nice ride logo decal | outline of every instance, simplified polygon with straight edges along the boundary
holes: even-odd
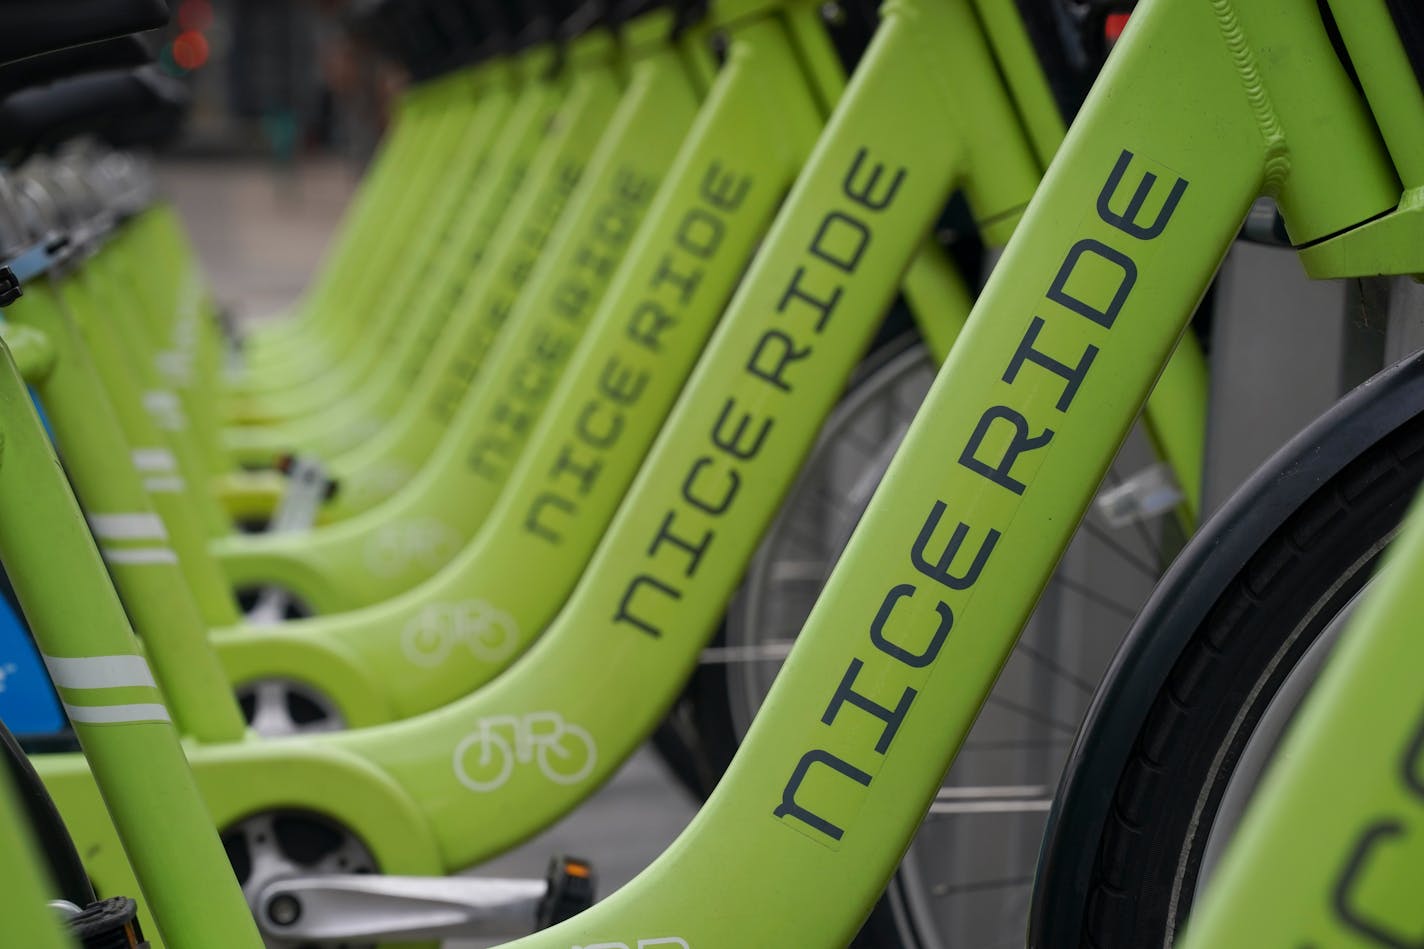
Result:
[[[778,821],[828,848],[838,849],[919,693],[908,684],[887,703],[884,687],[904,678],[922,685],[955,625],[955,609],[963,611],[1007,526],[970,525],[953,519],[949,502],[936,498],[907,551],[915,575],[887,589],[867,629],[870,651],[849,658],[819,719],[821,739],[789,767],[789,776],[771,813]],[[958,465],[1001,490],[1023,497],[1055,436],[1053,418],[1068,414],[1101,349],[1090,343],[1076,353],[1059,352],[1039,338],[1061,321],[1089,320],[1095,337],[1104,341],[1131,296],[1145,246],[1165,232],[1189,184],[1174,175],[1161,184],[1156,174],[1140,172],[1128,179],[1135,156],[1124,149],[1096,198],[1096,216],[1085,222],[1104,238],[1082,237],[1066,249],[1039,311],[1029,316],[1021,341],[1006,363],[1001,379],[1010,389],[997,386],[985,394],[997,400],[982,410],[971,436],[950,455]],[[849,749],[845,737],[874,735],[869,748]],[[931,603],[920,591],[926,578],[944,598]],[[911,615],[929,620],[917,629],[908,628]],[[877,697],[860,690],[874,686]],[[1156,210],[1144,210],[1150,197]],[[866,729],[866,714],[876,721]]]

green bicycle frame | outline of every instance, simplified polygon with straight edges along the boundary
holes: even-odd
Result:
[[[146,927],[171,947],[253,949],[261,944],[249,911],[232,874],[209,815],[198,796],[175,730],[78,507],[59,472],[59,465],[7,349],[0,363],[0,427],[6,434],[6,449],[0,460],[0,555],[84,752],[105,790],[105,803],[130,853],[144,899],[162,925]]]
[[[412,354],[398,367],[400,383],[407,391],[401,409],[379,433],[363,445],[325,461],[342,488],[336,498],[323,508],[332,520],[342,520],[372,508],[404,486],[433,453],[445,431],[448,419],[427,409],[440,387],[448,384],[442,354],[455,354],[467,383],[486,357],[495,329],[476,333],[456,308],[470,286],[488,278],[481,264],[490,242],[526,180],[538,146],[544,140],[555,109],[566,93],[565,79],[548,77],[555,51],[547,48],[523,54],[516,71],[529,77],[507,105],[508,113],[492,146],[484,173],[458,205],[457,218],[463,224],[440,253],[414,307],[430,307],[440,320],[430,322]]]
[[[8,320],[43,334],[50,342],[56,365],[36,386],[47,409],[56,422],[56,435],[67,469],[84,501],[90,528],[135,625],[141,631],[165,697],[183,733],[211,741],[240,741],[246,731],[240,713],[229,699],[229,681],[205,641],[207,626],[188,587],[189,575],[182,573],[172,545],[173,536],[144,488],[140,468],[147,456],[132,450],[124,438],[125,427],[105,393],[77,328],[44,278],[29,282],[24,296],[5,311]],[[140,414],[130,422],[144,422]]]
[[[292,741],[277,747],[194,748],[192,759],[215,816],[224,824],[266,806],[309,808],[378,835],[372,846],[386,871],[457,867],[510,846],[580,800],[636,745],[677,690],[780,495],[874,327],[872,315],[884,309],[951,186],[963,186],[986,234],[1006,236],[1037,182],[1039,165],[1001,87],[983,82],[995,67],[970,8],[962,4],[922,10],[908,4],[891,10],[870,54],[875,96],[854,82],[737,296],[567,611],[603,621],[558,623],[511,672],[488,689],[428,719],[324,741]],[[86,841],[101,841],[81,761],[45,761],[62,806]],[[532,768],[487,770],[499,748],[509,748],[508,730],[552,743],[555,756]],[[887,88],[945,121],[905,130],[882,108]],[[953,63],[960,80],[925,86],[925,58]],[[981,87],[1000,104],[998,124],[982,129],[984,102],[963,93]],[[338,801],[318,790],[337,779],[349,790]],[[607,698],[611,693],[641,697],[635,711]],[[916,172],[883,156],[903,149]],[[725,940],[737,944],[762,941],[742,934]],[[416,755],[433,744],[446,755]]]
[[[215,473],[228,466],[215,461],[216,440],[207,435],[217,423],[215,408],[195,381],[212,373],[196,343],[207,320],[198,279],[182,279],[168,286],[174,294],[148,287],[147,249],[137,240],[134,228],[122,225],[97,238],[98,249],[86,259],[80,279],[86,286],[88,298],[103,305],[106,331],[118,345],[91,348],[91,354],[109,384],[120,375],[125,378],[124,391],[135,390],[152,421],[153,432],[129,433],[138,445],[168,452],[168,458],[152,457],[155,465],[147,482],[155,495],[166,495],[174,517],[196,520],[205,537],[230,532],[233,523],[213,486]],[[151,313],[163,311],[165,304],[176,314],[167,328],[155,327]],[[179,495],[186,499],[179,515]],[[161,336],[166,329],[171,331],[171,338]]]
[[[86,362],[92,364],[116,414],[134,466],[142,475],[142,488],[163,520],[169,543],[203,619],[209,628],[237,623],[239,615],[229,587],[215,560],[206,554],[208,539],[201,508],[205,500],[216,502],[206,470],[183,461],[191,444],[183,436],[192,426],[182,404],[174,402],[172,390],[162,388],[150,373],[143,379],[144,363],[116,310],[124,301],[123,287],[105,282],[105,263],[113,264],[108,246],[101,246],[93,256],[73,260],[78,272],[68,273],[68,265],[53,277],[52,286],[77,326],[86,351]],[[54,385],[91,386],[91,381],[61,373]],[[18,306],[22,315],[27,308],[22,301]],[[86,495],[83,487],[77,488],[82,500]]]
[[[250,368],[233,382],[236,389],[260,387],[265,375],[274,372],[273,358],[280,369],[282,359],[318,346],[317,356],[324,360],[335,354],[325,349],[350,331],[339,310],[329,302],[337,288],[348,284],[363,262],[398,192],[413,148],[420,147],[419,120],[415,114],[420,98],[430,94],[430,86],[417,86],[402,96],[395,106],[390,126],[379,145],[373,160],[337,229],[336,236],[303,299],[295,305],[288,319],[257,327],[244,338],[244,348]]]
[[[406,360],[444,315],[426,292],[442,247],[450,246],[469,219],[459,217],[462,196],[479,191],[479,182],[486,172],[488,157],[507,111],[508,98],[504,88],[509,76],[485,67],[465,124],[445,161],[448,169],[436,177],[440,186],[425,194],[426,205],[410,223],[414,230],[378,303],[396,311],[409,306],[407,313],[381,320],[367,333],[369,357],[346,360],[331,369],[338,377],[324,380],[321,386],[336,399],[309,410],[295,407],[285,424],[229,431],[227,443],[241,462],[261,461],[296,447],[325,456],[348,450],[381,429],[400,404],[404,391],[397,368]],[[410,204],[419,208],[419,194],[413,195]],[[282,395],[279,403],[286,407],[289,395]]]
[[[345,343],[334,349],[318,367],[325,366],[314,376],[308,367],[306,375],[247,396],[256,402],[241,412],[261,419],[287,417],[321,408],[360,380],[352,371],[378,365],[382,354],[376,344],[387,327],[400,322],[400,309],[378,306],[391,260],[400,260],[402,251],[426,231],[424,215],[439,210],[432,205],[447,184],[451,162],[468,163],[483,144],[469,141],[464,132],[478,124],[479,99],[471,93],[471,76],[464,71],[433,80],[420,98],[420,128],[414,131],[422,141],[409,157],[397,187],[393,188],[387,213],[363,261],[363,268],[354,273],[349,283],[336,285],[330,305],[358,313],[376,313],[375,321],[358,332],[348,329]],[[456,182],[466,177],[457,173]]]
[[[894,210],[911,216],[907,226],[891,228],[868,287],[846,280],[839,262],[816,260],[804,250],[826,217],[817,188],[842,189],[848,166],[857,168],[854,193],[876,205],[889,184],[879,164],[861,160],[858,146],[833,133],[811,156],[812,175],[793,188],[783,217],[766,240],[767,253],[754,265],[566,611],[526,657],[492,686],[431,716],[326,740],[298,739],[265,745],[193,747],[191,761],[219,825],[274,807],[309,809],[360,831],[385,872],[447,872],[499,852],[538,830],[583,798],[638,744],[678,689],[779,499],[815,434],[817,419],[831,408],[951,182],[933,193],[906,190]],[[987,222],[1006,221],[1025,203],[1037,180],[1038,168],[1007,106],[991,140],[1001,146],[959,166]],[[81,760],[48,755],[40,765],[76,836],[84,841],[95,877],[119,887],[125,872],[95,815],[94,791]],[[685,560],[701,535],[668,524],[670,507],[679,506],[691,518],[722,517],[715,556],[689,572]],[[669,636],[648,634],[649,568],[681,582],[676,614],[657,615]],[[800,43],[830,61],[829,44],[805,6],[785,21]],[[510,734],[551,748],[535,767],[482,759],[510,746]],[[992,75],[988,54],[971,28],[955,50],[967,77]],[[798,423],[777,428],[777,440],[762,448],[767,423],[752,415],[784,383],[796,391],[771,403]],[[746,484],[733,510],[705,490],[718,484],[701,480],[687,489],[688,472],[732,475],[731,485]],[[612,644],[660,642],[625,667],[607,667],[603,658]],[[607,702],[606,680],[620,675],[636,683],[637,708]],[[1018,172],[1007,175],[1003,144],[1017,141]],[[845,318],[821,323],[831,298]],[[730,472],[713,467],[734,453],[738,467]],[[319,792],[337,781],[345,790],[338,797]],[[683,493],[690,490],[702,510],[683,505]],[[1004,101],[1002,88],[988,83],[983,91]],[[780,300],[788,300],[784,324],[775,314]]]
[[[502,478],[492,483],[465,461],[473,440],[486,434],[491,400],[503,393],[495,390],[494,369],[524,357],[524,352],[494,351],[510,334],[501,332],[532,266],[551,235],[620,96],[622,62],[608,32],[595,32],[574,40],[568,54],[574,65],[568,95],[562,98],[552,130],[539,147],[517,197],[489,239],[490,254],[482,258],[450,317],[462,334],[457,349],[441,354],[440,386],[432,397],[448,431],[417,477],[386,502],[356,518],[309,533],[231,539],[215,548],[235,585],[242,587],[278,580],[319,612],[354,608],[402,592],[436,571],[467,541],[496,498]],[[546,401],[536,395],[527,400],[535,410]],[[477,353],[491,346],[484,360]],[[519,431],[506,436],[518,442]],[[472,381],[470,368],[480,367]]]
[[[1334,236],[1400,206],[1401,184],[1369,112],[1336,59],[1313,1],[1151,0],[1140,6],[1025,216],[726,776],[686,833],[635,882],[575,920],[515,943],[517,947],[675,945],[845,945],[910,840],[1076,523],[1256,195],[1274,194],[1297,244]],[[932,134],[943,125],[917,111],[913,130],[882,112],[856,110],[852,89],[841,115],[892,176],[910,160],[906,136]],[[912,49],[941,11],[934,3],[890,2],[869,58]],[[631,651],[670,647],[663,639],[609,643],[602,661],[611,669],[626,669]],[[647,685],[608,676],[605,691],[620,695]],[[932,185],[905,172],[900,189]],[[706,899],[708,874],[717,877],[717,901]],[[1257,911],[1243,896],[1241,913]]]
[[[656,148],[645,133],[616,145],[627,156],[608,164],[608,183],[588,193],[586,212],[571,209],[569,239],[549,253],[573,275],[602,222],[598,211],[616,197],[621,168],[639,168],[642,180],[666,179],[646,216],[651,223],[638,234],[537,429],[477,539],[432,580],[399,597],[365,610],[266,630],[222,630],[215,639],[234,682],[279,675],[303,681],[336,700],[352,725],[366,725],[429,711],[469,693],[506,667],[548,624],[575,584],[719,317],[748,259],[821,128],[821,108],[801,72],[792,38],[775,16],[740,17],[729,32],[727,57],[671,170],[649,166],[655,155],[672,163],[673,141]],[[677,86],[671,63],[649,63],[627,108],[626,119],[656,123],[666,135],[692,123],[694,96]],[[567,339],[566,322],[552,301],[568,283],[547,279],[518,306],[548,315],[528,327],[533,342]],[[492,630],[461,637],[460,616],[494,618]],[[515,381],[538,377],[535,364],[516,367]],[[527,578],[531,564],[539,564],[538,583]],[[686,44],[701,45],[701,31]]]

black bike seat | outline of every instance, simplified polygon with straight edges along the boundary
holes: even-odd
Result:
[[[77,135],[121,129],[125,123],[146,120],[155,112],[180,108],[186,103],[187,91],[181,84],[149,68],[134,70],[120,70],[75,77],[17,93],[0,102],[0,149],[6,152],[29,151],[58,144]]]
[[[16,62],[0,65],[0,99],[25,88],[42,85],[70,77],[98,71],[135,68],[153,61],[153,54],[147,40],[136,33],[112,39],[70,47],[30,57]]]
[[[6,0],[0,3],[0,64],[73,46],[164,26],[168,20],[168,8],[162,0],[28,0]]]

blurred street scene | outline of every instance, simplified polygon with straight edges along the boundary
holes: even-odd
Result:
[[[175,149],[192,154],[263,154],[282,164],[315,150],[359,161],[369,154],[384,127],[390,105],[402,84],[402,76],[351,39],[336,16],[339,4],[318,0],[175,0],[173,19],[159,59],[164,70],[189,82],[194,98],[193,112]]]

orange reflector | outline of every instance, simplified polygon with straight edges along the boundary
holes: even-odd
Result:
[[[196,70],[208,61],[210,50],[206,37],[200,32],[190,30],[179,34],[172,43],[172,56],[177,65],[188,71]]]
[[[585,864],[570,862],[565,862],[565,872],[570,876],[585,879],[589,877],[590,873],[590,868]]]

